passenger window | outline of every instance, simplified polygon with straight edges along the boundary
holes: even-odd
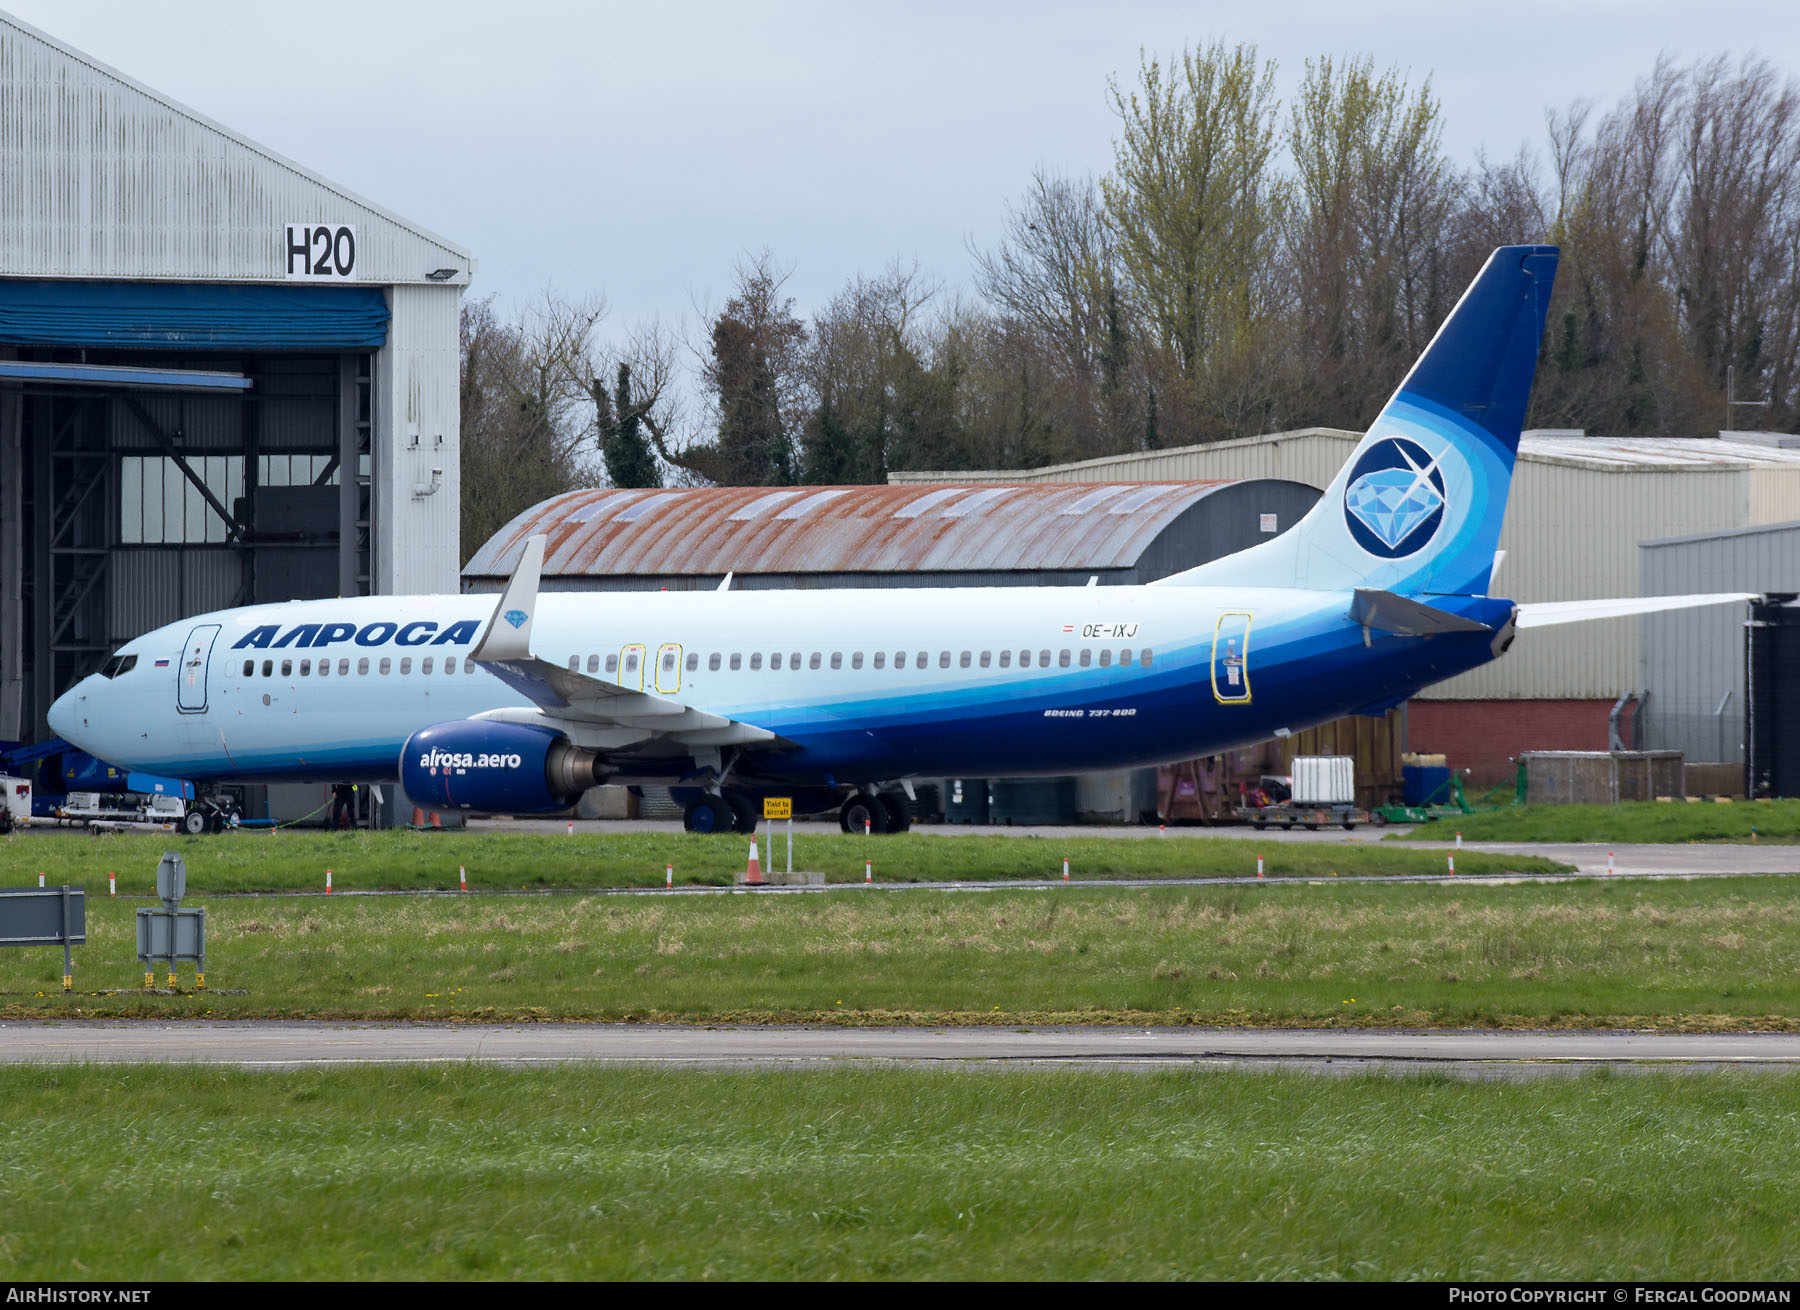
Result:
[[[1152,666],[1153,659],[1151,650],[1147,648],[1141,651],[1140,658],[1140,665],[1147,668]]]
[[[816,651],[811,653],[808,665],[811,670],[817,670],[821,668],[822,662],[822,653]]]
[[[281,677],[288,678],[292,676],[292,670],[293,666],[291,660],[283,660],[281,666]]]
[[[1020,668],[1029,668],[1032,664],[1030,651],[1027,649],[1019,651],[1018,656],[1018,663]]]
[[[761,670],[763,663],[763,655],[759,652],[753,652],[750,657],[750,669],[754,671]]]
[[[834,651],[831,656],[830,663],[830,667],[835,670],[842,668],[843,661],[841,652]],[[860,665],[860,657],[858,657],[857,664]]]
[[[369,671],[369,660],[366,656],[358,659],[357,668],[357,672],[358,676],[366,676]]]
[[[1092,662],[1092,653],[1091,649],[1085,648],[1080,652],[1079,659],[1079,665],[1084,668],[1089,667]]]
[[[799,671],[801,667],[801,652],[793,652],[790,657],[790,662],[789,667],[795,671]]]
[[[779,671],[783,666],[783,655],[779,652],[771,653],[769,666],[771,670]]]
[[[327,659],[323,659],[319,662],[318,669],[318,676],[323,677],[329,676],[331,671],[331,662]]]
[[[447,675],[454,675],[457,671],[457,661],[455,657],[450,656],[446,656],[444,663],[444,673]]]
[[[720,653],[713,653],[709,656],[708,663],[708,667],[709,671],[719,671],[722,663],[722,657]]]
[[[430,656],[422,658],[421,667],[421,673],[428,676],[434,672],[434,658]]]
[[[991,653],[985,650],[980,654],[979,663],[980,667],[985,668],[990,667],[992,660]]]
[[[1129,649],[1124,649],[1120,651],[1119,659],[1119,663],[1121,667],[1129,666],[1132,661],[1132,651]]]
[[[590,674],[599,672],[599,658],[598,654],[588,654],[586,661],[586,672]]]
[[[579,655],[570,655],[568,662],[568,670],[574,672],[579,672],[579,665],[580,659]]]
[[[618,656],[615,654],[610,654],[605,658],[604,671],[609,674],[616,674],[618,669]]]
[[[1010,650],[1003,650],[999,652],[999,658],[998,663],[1000,668],[1004,669],[1010,667],[1011,659],[1011,654]],[[985,652],[984,654],[984,665],[985,663]]]
[[[271,677],[273,672],[273,660],[264,660],[262,667],[262,676],[265,678]]]
[[[872,658],[872,667],[877,670],[884,669],[886,661],[885,652],[878,651],[873,653]]]
[[[248,678],[254,675],[254,661],[250,660],[245,660],[243,667],[243,676]]]
[[[410,675],[412,668],[412,661],[410,657],[403,657],[400,661],[399,671],[402,676]]]
[[[391,668],[391,658],[384,657],[379,660],[378,673],[382,676],[386,676],[390,674]]]
[[[1071,651],[1066,648],[1060,651],[1058,661],[1059,667],[1069,667],[1071,663]]]
[[[689,653],[686,658],[686,670],[689,672],[694,672],[698,670],[699,664],[699,657],[697,653]],[[712,656],[713,662],[712,667],[717,668],[717,656]]]
[[[730,657],[730,669],[733,671],[740,671],[742,658],[740,653],[733,652]]]
[[[1102,648],[1099,653],[1099,664],[1101,668],[1110,667],[1112,653],[1109,648]]]
[[[964,650],[960,655],[959,664],[961,668],[970,668],[972,664],[972,652]]]
[[[951,661],[951,653],[948,651],[941,651],[939,659],[939,668],[949,668]]]
[[[894,661],[894,669],[904,669],[906,666],[906,655],[904,651],[895,652]],[[879,668],[879,661],[877,666]]]
[[[300,662],[299,671],[301,677],[310,676],[311,670],[311,663],[310,659],[304,659]]]
[[[916,666],[921,669],[927,668],[929,663],[929,653],[925,651],[918,651],[916,657]]]
[[[861,669],[863,666],[863,653],[859,651],[852,653],[851,660],[851,665],[852,669]]]
[[[1051,652],[1047,649],[1039,651],[1038,662],[1038,667],[1049,667],[1051,663]],[[1066,667],[1068,663],[1068,652],[1064,651],[1062,654],[1061,664]]]

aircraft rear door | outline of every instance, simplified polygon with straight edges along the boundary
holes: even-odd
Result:
[[[1251,699],[1248,659],[1248,641],[1252,618],[1249,613],[1230,613],[1220,616],[1216,627],[1211,666],[1211,681],[1215,699],[1222,704],[1249,704]]]
[[[183,713],[201,713],[206,711],[208,703],[207,685],[210,656],[215,641],[220,631],[220,624],[197,625],[189,634],[184,645],[178,676],[178,710]]]

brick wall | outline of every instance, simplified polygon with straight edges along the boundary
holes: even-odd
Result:
[[[1614,704],[1612,700],[1414,700],[1407,706],[1407,750],[1423,754],[1444,754],[1451,768],[1471,770],[1468,781],[1486,788],[1513,780],[1515,757],[1524,750],[1606,751],[1609,747],[1608,719]],[[1631,742],[1632,705],[1622,716],[1621,733],[1628,746]]]

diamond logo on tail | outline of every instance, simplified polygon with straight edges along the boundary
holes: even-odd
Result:
[[[1443,455],[1434,458],[1414,441],[1395,437],[1375,443],[1357,462],[1344,495],[1346,521],[1357,544],[1370,553],[1387,559],[1416,553],[1435,537],[1447,506],[1445,483],[1439,465]]]
[[[525,611],[515,609],[505,612],[502,617],[515,629],[520,628],[527,620],[529,616]]]

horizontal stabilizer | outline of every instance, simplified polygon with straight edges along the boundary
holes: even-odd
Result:
[[[1516,625],[1520,630],[1607,618],[1624,617],[1680,609],[1755,600],[1757,593],[1713,593],[1550,602],[1523,603],[1518,606]]]
[[[1366,627],[1399,635],[1426,636],[1440,633],[1493,631],[1489,625],[1435,608],[1392,592],[1358,587],[1350,609],[1350,619]]]

